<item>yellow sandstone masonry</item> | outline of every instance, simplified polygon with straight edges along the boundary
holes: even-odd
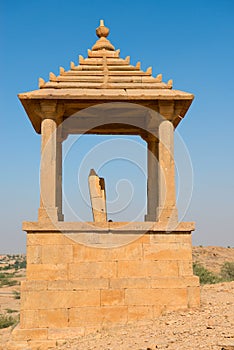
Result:
[[[68,277],[68,273],[67,264],[54,264],[50,263],[52,264],[28,264],[27,268],[26,273],[27,280],[56,280],[66,280]]]
[[[132,321],[147,320],[152,320],[154,316],[153,311],[153,307],[151,306],[137,306],[133,305],[135,306],[129,306],[128,309],[128,321]]]
[[[69,267],[69,279],[72,280],[76,280],[80,278],[82,279],[85,278],[109,278],[116,277],[117,275],[117,263],[115,262],[107,262],[103,261],[105,262],[82,262],[74,264],[70,264]]]
[[[133,243],[116,248],[93,248],[81,245],[73,245],[74,253],[74,262],[94,261],[96,262],[100,261],[104,261],[109,262],[107,261],[128,260],[142,260],[143,256],[142,248],[142,244],[138,242],[133,242]]]
[[[90,325],[108,325],[112,323],[124,324],[127,323],[128,313],[128,306],[115,306],[109,307],[103,307],[79,308],[71,308],[69,311],[69,323],[71,327],[77,326]]]
[[[20,327],[23,329],[37,328],[41,328],[39,323],[38,314],[38,309],[34,310],[26,310],[22,309],[20,315]]]
[[[196,276],[192,276],[194,277],[186,277],[180,278],[182,277],[174,278],[155,278],[151,279],[150,283],[152,288],[163,288],[161,289],[168,288],[178,288],[195,287],[199,287],[199,278]]]
[[[130,277],[128,278],[115,278],[110,279],[110,287],[111,289],[115,289],[138,288],[151,288],[151,279],[147,277],[140,278]]]
[[[13,340],[18,341],[30,339],[46,340],[48,337],[48,330],[47,328],[43,329],[34,328],[30,327],[30,329],[19,329],[18,327],[16,328],[15,328],[12,334],[13,336]]]
[[[76,338],[85,334],[85,329],[84,325],[77,327],[59,328],[49,328],[48,331],[48,339],[51,340],[64,340],[69,339]]]
[[[81,278],[79,279],[77,275],[77,280],[63,281],[49,281],[48,284],[48,290],[74,290],[72,291],[79,290],[97,290],[108,289],[109,287],[109,279],[107,278]]]
[[[187,243],[191,245],[192,244],[192,240],[191,235],[190,233],[182,233],[177,234],[169,233],[163,233],[162,231],[162,233],[154,235],[150,235],[150,242],[153,243],[166,243]],[[182,222],[181,224],[183,224]]]
[[[47,290],[48,288],[48,282],[43,280],[26,280],[21,282],[21,290],[22,292],[27,291],[38,291]]]
[[[187,288],[175,288],[168,290],[169,289],[164,289],[158,288],[160,289],[128,289],[125,291],[126,301],[126,305],[143,305],[141,306],[148,305],[168,305],[173,306],[175,305],[183,307],[187,307],[188,302],[187,293]]]
[[[192,259],[188,261],[178,261],[179,273],[180,276],[192,276],[193,274],[193,272]]]
[[[101,293],[101,306],[109,306],[120,305],[124,305],[125,303],[125,291],[123,290],[102,290]]]
[[[173,277],[177,277],[178,275],[178,266],[177,261],[148,261],[142,260],[144,261],[118,261],[118,277],[123,278],[130,277],[128,278],[135,277],[166,277],[164,276]]]
[[[23,295],[21,303],[22,303],[22,309],[26,310],[55,309],[77,307],[96,306],[100,305],[100,290],[84,290],[82,291],[46,291],[30,292],[24,291]]]
[[[65,235],[61,233],[49,233],[51,234],[45,233],[28,233],[27,238],[27,246],[31,246],[31,245],[35,246],[56,245],[65,245],[76,244],[76,242],[71,239],[70,239]]]
[[[27,263],[30,264],[41,264],[42,262],[42,246],[36,245],[28,245],[27,248]]]
[[[191,260],[191,256],[192,252],[191,245],[187,243],[176,243],[172,242],[174,243],[167,243],[149,244],[145,244],[143,245],[144,257],[145,260],[181,260],[186,261]]]
[[[73,261],[73,246],[71,245],[52,245],[54,246],[48,245],[46,245],[41,247],[41,260],[43,264],[59,264],[62,262],[63,264],[68,263],[72,263]]]
[[[38,320],[40,327],[45,328],[43,327],[56,328],[61,328],[68,327],[68,309],[52,309],[54,310],[48,309],[50,310],[38,310]]]

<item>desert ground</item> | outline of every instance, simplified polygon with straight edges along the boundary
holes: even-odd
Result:
[[[182,310],[163,314],[152,322],[139,322],[122,326],[117,326],[110,328],[104,328],[100,331],[91,333],[85,336],[63,342],[57,342],[56,350],[65,350],[69,349],[80,350],[150,350],[157,349],[180,350],[210,349],[215,350],[229,350],[234,349],[234,281],[214,284],[208,284],[201,286],[201,308],[187,311]],[[223,263],[227,261],[234,261],[234,248],[212,247],[193,247],[193,261],[199,263],[214,273],[218,274]],[[20,299],[16,299],[17,293],[13,291],[19,291],[19,285],[1,286],[0,291],[0,313],[13,315],[15,319],[19,313],[20,303]],[[6,350],[12,327],[0,329],[0,350]],[[25,275],[25,269],[19,269],[14,277],[18,281],[23,280]]]

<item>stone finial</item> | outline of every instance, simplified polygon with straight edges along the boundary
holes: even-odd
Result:
[[[104,20],[100,20],[100,25],[97,29],[96,27],[96,34],[99,38],[103,37],[107,37],[109,33],[109,28],[107,28],[104,24]]]
[[[99,38],[95,44],[92,48],[92,50],[96,51],[97,50],[102,50],[104,49],[114,51],[115,49],[114,47],[106,37],[108,36],[109,32],[109,28],[107,28],[104,24],[104,20],[100,20],[100,26],[96,29],[96,33]]]

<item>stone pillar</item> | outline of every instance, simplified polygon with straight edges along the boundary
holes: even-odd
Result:
[[[59,126],[57,129],[57,139],[56,143],[57,151],[56,149],[57,155],[57,160],[56,165],[57,169],[56,170],[57,176],[56,195],[56,205],[58,209],[58,219],[59,221],[63,221],[64,220],[64,216],[62,212],[62,143],[64,139],[62,137],[62,130]]]
[[[175,173],[174,154],[174,127],[171,121],[167,119],[165,119],[160,122],[158,134],[159,136],[159,151],[158,155],[160,171],[159,169],[159,203],[157,213],[159,221],[171,223],[175,223],[178,221],[178,217],[176,205]],[[173,105],[169,104],[160,104],[160,112],[162,116],[168,118],[173,116]]]
[[[145,137],[145,141],[147,142],[147,169],[148,173],[147,184],[147,214],[145,217],[145,221],[156,221],[157,219],[157,210],[159,198],[158,179],[158,140],[154,135],[150,134],[149,134]]]
[[[40,206],[38,216],[38,221],[56,221],[63,220],[62,209],[62,141],[58,127],[59,116],[57,108],[56,103],[41,103],[41,113],[42,117],[41,128],[41,156],[40,179]]]

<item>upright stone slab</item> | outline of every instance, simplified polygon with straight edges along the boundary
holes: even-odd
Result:
[[[41,134],[42,143],[41,152],[41,180],[39,213],[37,222],[24,222],[23,228],[27,233],[27,276],[21,287],[21,304],[20,323],[13,333],[11,348],[47,349],[56,345],[56,341],[78,336],[102,327],[144,320],[153,320],[163,311],[198,307],[200,298],[198,277],[193,276],[191,234],[194,229],[194,223],[178,222],[175,191],[173,132],[185,115],[193,99],[192,94],[172,89],[172,81],[162,82],[162,76],[152,77],[152,68],[142,71],[138,62],[135,66],[130,64],[130,57],[120,58],[120,51],[116,50],[107,38],[109,31],[102,21],[96,32],[99,38],[86,58],[79,56],[79,65],[71,64],[71,69],[66,71],[62,67],[58,76],[51,73],[49,83],[39,78],[39,90],[20,94],[19,97],[36,132]],[[105,218],[97,220],[94,214],[94,222],[65,222],[62,209],[62,143],[69,134],[84,134],[139,135],[146,141],[148,150],[147,155],[147,210],[144,222],[107,222]]]
[[[92,209],[93,216],[93,220],[96,222],[106,222],[107,220],[106,206],[106,202],[105,183],[104,178],[99,178],[94,169],[91,169],[88,180],[89,184],[90,197]]]

